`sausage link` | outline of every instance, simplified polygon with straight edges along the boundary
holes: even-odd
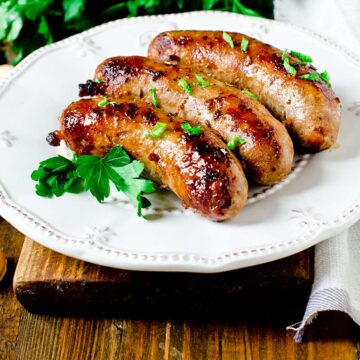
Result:
[[[202,74],[202,79],[210,85],[205,87],[200,84],[194,73],[189,69],[171,66],[143,57],[131,56],[133,57],[116,57],[108,59],[98,66],[94,78],[104,81],[92,91],[86,91],[86,85],[83,85],[81,95],[90,95],[94,92],[116,97],[129,96],[137,96],[148,102],[152,101],[149,89],[155,88],[158,105],[167,112],[189,120],[193,119],[204,125],[211,127],[215,132],[227,142],[235,138],[245,139],[245,144],[236,147],[234,152],[241,160],[245,170],[258,184],[271,184],[278,181],[288,174],[291,170],[294,152],[291,140],[284,126],[276,120],[264,106],[242,91]],[[186,90],[179,84],[180,80],[189,86]]]
[[[159,184],[173,191],[182,201],[185,207],[190,207],[207,218],[218,221],[227,219],[237,214],[240,209],[245,205],[248,190],[247,181],[239,162],[220,139],[207,127],[203,127],[199,135],[191,136],[182,129],[180,120],[166,115],[164,112],[141,103],[115,99],[117,104],[102,106],[97,105],[102,98],[90,98],[80,100],[71,104],[65,109],[60,117],[60,130],[52,133],[53,144],[58,145],[60,139],[64,139],[69,147],[78,155],[89,154],[104,156],[114,145],[120,145],[128,152],[130,156],[144,163],[147,176]],[[157,138],[147,136],[158,122],[166,124],[166,129],[163,135]]]
[[[148,50],[149,57],[184,66],[190,65],[198,70],[211,74],[218,79],[229,83],[241,88],[247,88],[257,96],[261,102],[267,106],[277,118],[283,122],[294,139],[303,147],[311,151],[319,151],[330,147],[335,143],[339,129],[340,117],[340,101],[331,88],[323,80],[317,81],[302,80],[300,76],[308,73],[317,74],[313,65],[296,65],[297,75],[291,76],[283,66],[282,53],[279,49],[245,35],[237,33],[229,33],[234,43],[233,49],[223,38],[223,31],[175,31],[159,33],[152,41]],[[249,41],[246,51],[241,50],[242,38]],[[290,62],[294,63],[299,61],[297,57],[289,56]]]

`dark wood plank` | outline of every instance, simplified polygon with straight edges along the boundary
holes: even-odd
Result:
[[[24,307],[33,312],[47,314],[76,314],[137,316],[168,317],[201,316],[216,315],[220,318],[248,315],[264,313],[270,310],[288,314],[297,311],[299,317],[304,308],[313,282],[312,265],[313,254],[311,249],[279,261],[258,266],[219,274],[200,274],[128,271],[107,268],[87,263],[58,254],[26,238],[14,278],[14,288],[17,297]]]

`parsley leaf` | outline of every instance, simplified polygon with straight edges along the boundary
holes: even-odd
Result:
[[[235,149],[237,144],[241,145],[245,144],[245,140],[239,137],[234,137],[236,138],[233,138],[229,141],[227,145],[229,148],[229,149],[233,150]]]
[[[282,58],[284,67],[285,69],[291,76],[295,76],[297,72],[295,68],[291,65],[287,56],[287,49],[285,49],[282,54]]]
[[[68,22],[72,20],[81,18],[82,12],[84,11],[85,5],[85,0],[63,0],[64,16],[64,22]]]
[[[152,99],[152,103],[154,107],[158,107],[158,105],[156,93],[156,89],[153,87],[149,89],[149,93],[150,93]]]
[[[166,123],[159,122],[158,121],[152,130],[149,134],[146,135],[149,137],[156,138],[160,138],[164,133],[166,129],[167,125]]]
[[[99,84],[103,83],[104,81],[101,79],[96,79],[95,82]]]
[[[37,195],[50,198],[54,196],[60,196],[67,192],[77,193],[83,191],[83,184],[81,179],[76,175],[76,167],[73,162],[61,156],[56,156],[43,161],[39,165],[38,169],[34,170],[31,175],[31,179],[38,182],[35,186],[36,192]]]
[[[60,156],[53,157],[43,161],[39,165],[38,169],[32,172],[31,176],[32,180],[36,181],[35,190],[39,196],[50,198],[54,196],[62,196],[65,192],[74,193],[79,193],[85,191],[90,191],[93,196],[100,202],[101,202],[110,195],[110,183],[113,183],[118,191],[123,191],[126,196],[136,205],[138,215],[142,217],[142,209],[152,204],[142,195],[156,191],[155,190],[154,184],[149,180],[140,177],[144,170],[144,164],[139,161],[132,161],[127,153],[119,146],[114,146],[106,156],[102,158],[94,155],[90,155],[74,156],[72,161]]]
[[[189,94],[193,93],[192,92],[192,88],[191,87],[184,78],[182,78],[178,81],[178,85],[182,88]]]
[[[195,135],[199,135],[201,130],[201,126],[200,125],[192,127],[189,123],[184,123],[180,125],[183,130],[189,134],[193,136]]]
[[[231,37],[227,32],[223,32],[223,36],[222,36],[225,41],[229,44],[231,48],[234,48],[234,43]]]
[[[203,79],[203,77],[199,74],[195,74],[195,77],[199,83],[200,86],[202,87],[206,87],[210,86],[210,83]]]
[[[248,47],[249,41],[247,38],[242,38],[241,44],[240,46],[242,51],[245,52],[246,52]]]
[[[245,94],[252,98],[256,100],[258,100],[258,97],[250,91],[249,90],[244,88],[243,91]]]

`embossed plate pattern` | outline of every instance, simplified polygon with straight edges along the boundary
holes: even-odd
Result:
[[[181,14],[125,19],[106,24],[39,50],[27,57],[0,86],[0,214],[26,235],[46,246],[69,256],[112,267],[140,270],[218,272],[263,263],[293,254],[342,231],[360,218],[360,149],[358,145],[360,132],[360,62],[319,36],[284,23],[219,12],[196,12]],[[333,86],[343,103],[342,125],[339,138],[339,146],[335,149],[311,156],[305,154],[295,162],[292,174],[282,182],[272,187],[251,189],[248,204],[240,214],[226,223],[211,222],[183,208],[177,199],[169,193],[162,193],[152,196],[153,207],[147,211],[149,220],[138,219],[133,207],[124,197],[115,194],[102,206],[87,194],[75,195],[68,194],[60,198],[50,200],[37,197],[34,193],[34,185],[29,176],[40,160],[55,155],[55,150],[47,145],[44,139],[48,133],[57,127],[57,118],[62,109],[77,97],[77,84],[91,77],[97,64],[107,57],[117,55],[145,55],[148,42],[156,33],[170,29],[218,29],[243,32],[282,48],[288,47],[311,55],[319,69],[327,69],[331,75]]]

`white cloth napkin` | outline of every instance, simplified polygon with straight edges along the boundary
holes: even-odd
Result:
[[[320,311],[338,310],[346,313],[360,326],[360,283],[359,279],[360,269],[359,257],[360,253],[360,221],[351,228],[340,235],[327,240],[317,245],[315,252],[315,278],[311,293],[304,316],[301,322],[288,327],[288,329],[295,330],[295,341],[301,342],[305,327],[315,318]],[[343,47],[354,56],[360,58],[360,0],[274,0],[274,19],[292,23],[314,31]]]

